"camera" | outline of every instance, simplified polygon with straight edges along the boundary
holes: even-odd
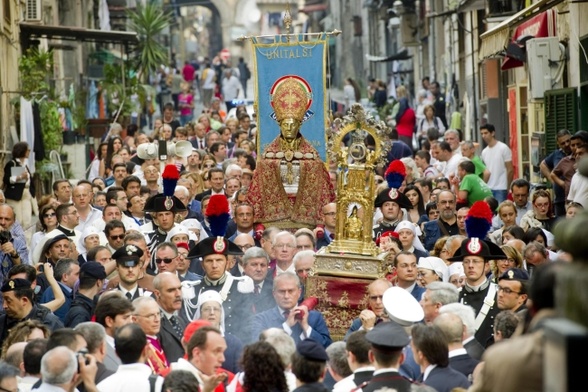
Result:
[[[12,236],[9,230],[0,230],[0,245],[2,245],[12,240]]]
[[[90,360],[87,356],[87,354],[89,354],[88,350],[86,348],[82,348],[76,353],[76,357],[82,356],[84,359],[85,365],[89,365],[90,364]],[[78,374],[80,371],[79,362],[78,365]]]

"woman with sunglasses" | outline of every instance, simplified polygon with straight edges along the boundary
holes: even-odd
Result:
[[[40,218],[38,223],[39,231],[33,234],[31,241],[31,243],[29,255],[32,257],[35,247],[40,243],[47,233],[55,229],[58,224],[56,214],[56,210],[57,204],[49,203],[41,207],[39,215]],[[31,265],[33,264],[31,259]]]

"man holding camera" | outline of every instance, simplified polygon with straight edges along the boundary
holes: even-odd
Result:
[[[13,208],[5,203],[0,206],[0,282],[3,282],[9,271],[13,266],[28,262],[29,258],[24,232],[20,224],[15,224],[15,214]],[[2,299],[0,299],[0,309],[2,304]]]
[[[325,348],[330,345],[332,341],[324,319],[320,312],[308,309],[305,305],[298,306],[298,302],[301,292],[301,286],[299,278],[296,274],[289,272],[285,272],[274,278],[273,293],[278,306],[255,315],[252,330],[252,340],[256,341],[262,331],[271,328],[280,328],[286,331],[294,340],[297,343],[310,337],[324,346]]]

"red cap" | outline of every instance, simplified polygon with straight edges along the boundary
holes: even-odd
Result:
[[[187,343],[190,339],[193,334],[199,329],[205,326],[212,326],[212,325],[209,321],[205,320],[195,320],[191,322],[190,322],[186,328],[185,328],[183,337],[183,341]]]
[[[189,251],[190,250],[189,245],[188,243],[184,242],[179,242],[175,244],[177,248],[182,248]]]

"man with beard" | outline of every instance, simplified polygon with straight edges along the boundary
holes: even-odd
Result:
[[[439,219],[424,223],[423,228],[424,239],[423,244],[427,250],[431,251],[438,239],[444,236],[460,235],[457,222],[456,207],[456,199],[454,194],[449,191],[442,191],[437,197],[437,203],[440,214]]]
[[[551,177],[551,172],[564,157],[571,155],[572,151],[571,144],[571,133],[566,128],[557,132],[556,139],[558,149],[549,154],[540,164],[540,169],[543,176],[548,179]],[[561,187],[556,183],[554,181],[552,185],[554,194],[554,198],[553,202],[555,215],[559,217],[565,215],[565,189]]]

